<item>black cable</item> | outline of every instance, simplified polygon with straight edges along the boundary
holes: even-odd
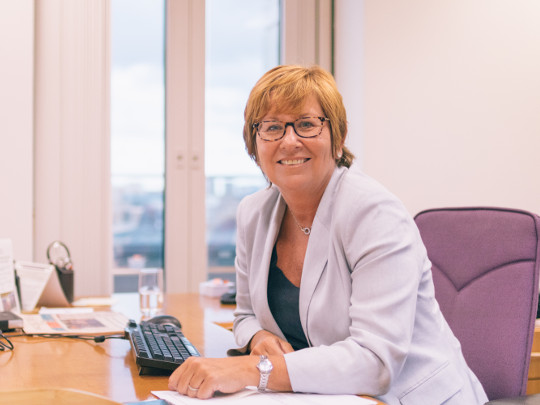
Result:
[[[25,336],[32,336],[39,337],[55,339],[54,338],[60,339],[58,338],[77,339],[82,340],[93,341],[97,343],[101,343],[109,339],[126,339],[125,335],[107,335],[109,336],[101,335],[94,336],[90,335],[73,335],[51,334],[44,334],[34,335],[30,334]]]
[[[20,333],[22,334],[9,335],[10,338],[17,337],[21,337],[25,336],[34,337],[39,337],[53,339],[58,339],[62,338],[84,340],[89,341],[93,341],[96,343],[101,343],[109,339],[127,339],[125,335],[99,335],[95,336],[91,335],[73,335],[51,334],[32,334]],[[5,335],[0,331],[0,351],[13,350],[14,346],[12,342],[7,338],[9,337]]]
[[[8,350],[11,351],[15,348],[14,347],[12,343],[8,338],[8,337],[3,334],[1,330],[0,332],[0,351],[4,351]]]

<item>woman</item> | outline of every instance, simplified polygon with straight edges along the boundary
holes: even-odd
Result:
[[[279,66],[264,74],[251,92],[245,111],[244,138],[248,152],[260,167],[271,186],[244,199],[237,210],[237,308],[235,314],[234,333],[241,352],[252,355],[222,359],[190,359],[170,376],[170,388],[192,397],[209,398],[215,391],[235,392],[249,385],[271,390],[336,394],[364,394],[377,397],[388,404],[484,404],[487,400],[481,385],[464,360],[459,344],[444,319],[435,300],[430,263],[415,224],[401,203],[379,184],[365,175],[352,164],[353,156],[344,145],[347,132],[346,112],[332,76],[319,67]]]

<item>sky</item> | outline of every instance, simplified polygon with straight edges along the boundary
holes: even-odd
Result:
[[[248,156],[242,139],[243,111],[250,90],[261,75],[278,63],[279,0],[206,0],[206,49],[205,170],[207,176],[226,175],[260,175],[260,170]],[[164,165],[164,0],[113,0],[111,4],[111,52],[112,68],[111,87],[112,171],[114,175],[136,175],[143,180],[145,175],[162,176]],[[163,187],[148,176],[149,187]]]

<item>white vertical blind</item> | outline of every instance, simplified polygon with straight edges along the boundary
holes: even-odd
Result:
[[[35,119],[35,229],[34,260],[46,263],[46,249],[49,243],[56,239],[62,240],[70,250],[74,264],[76,296],[109,294],[111,290],[111,247],[109,129],[109,0],[92,0],[36,2]]]

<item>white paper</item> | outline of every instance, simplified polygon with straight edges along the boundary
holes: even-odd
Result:
[[[255,387],[247,387],[246,389],[234,394],[219,394],[208,400],[202,400],[188,397],[180,394],[174,391],[152,391],[152,394],[159,398],[164,400],[170,404],[177,405],[189,405],[206,403],[215,405],[224,404],[228,405],[237,403],[242,404],[272,405],[289,404],[293,403],[303,405],[325,405],[337,403],[341,405],[367,405],[378,404],[373,400],[352,395],[331,395],[313,394],[293,393],[271,392],[259,393]]]
[[[41,307],[38,313],[41,314],[78,314],[95,312],[93,308],[86,307],[70,308],[72,307],[66,308],[59,308]]]
[[[84,307],[88,306],[92,307],[105,306],[109,307],[116,303],[116,300],[111,297],[88,297],[84,298],[80,298],[73,302],[72,301],[72,306],[77,307]]]
[[[0,239],[0,311],[11,311],[16,313],[20,313],[20,308],[19,299],[15,282],[15,274],[13,264],[13,249],[11,239]]]
[[[36,306],[52,274],[55,270],[54,266],[47,264],[24,262],[17,261],[14,265],[20,280],[21,298],[21,303],[23,311],[32,311]]]

